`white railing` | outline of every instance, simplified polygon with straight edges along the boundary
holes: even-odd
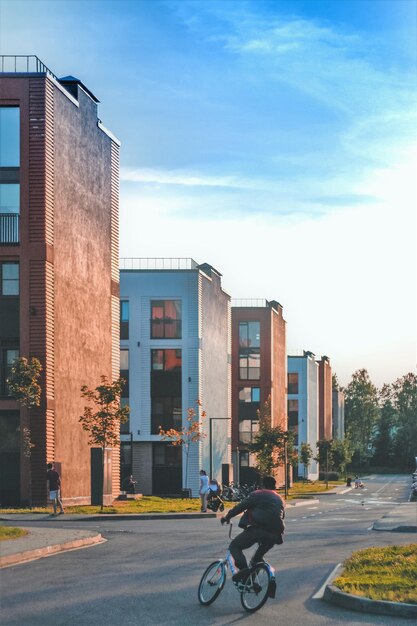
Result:
[[[199,268],[197,262],[191,258],[120,258],[119,266],[120,270],[170,270],[168,271],[177,270],[190,270]]]

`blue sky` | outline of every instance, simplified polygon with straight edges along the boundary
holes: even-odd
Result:
[[[230,0],[85,2],[0,0],[0,49],[3,54],[37,54],[58,76],[77,75],[101,101],[99,115],[122,142],[121,175],[121,256],[188,256],[214,264],[223,274],[224,287],[235,297],[262,297],[281,301],[288,324],[288,347],[327,355],[344,384],[355,369],[366,366],[377,385],[390,381],[416,367],[415,170],[416,161],[416,1],[388,0],[237,2]]]

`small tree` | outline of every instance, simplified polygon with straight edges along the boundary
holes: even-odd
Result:
[[[188,408],[187,413],[187,424],[183,425],[180,429],[171,429],[165,430],[159,427],[159,433],[162,440],[169,440],[173,446],[180,446],[184,448],[186,456],[185,487],[188,490],[188,473],[190,444],[199,442],[207,436],[202,430],[203,422],[198,419],[198,414],[200,410],[201,404],[200,400],[196,400],[195,407]],[[206,416],[206,412],[202,410],[200,415],[203,420]]]
[[[20,404],[30,410],[32,408],[36,406],[40,406],[41,396],[41,387],[38,382],[42,371],[42,366],[40,362],[37,358],[33,357],[30,360],[25,357],[19,357],[13,361],[10,375],[7,380],[8,389]],[[32,480],[31,465],[30,461],[32,448],[35,447],[31,440],[31,431],[29,427],[25,426],[21,428],[22,452],[24,457],[28,458],[29,475],[28,473],[29,493],[29,505],[32,509]]]
[[[350,442],[346,437],[344,440],[338,439],[333,439],[331,443],[331,457],[332,463],[331,468],[337,472],[344,473],[347,465],[351,459]]]
[[[285,442],[288,441],[287,450],[288,458],[291,458],[293,449],[292,445],[293,439],[291,432],[287,432],[279,426],[271,427],[271,400],[270,396],[258,412],[259,418],[259,430],[253,441],[248,446],[249,451],[254,454],[256,460],[255,469],[262,475],[269,475],[277,468],[285,464]]]
[[[325,466],[326,469],[326,488],[328,488],[328,471],[331,466],[333,462],[332,451],[332,440],[327,440],[323,439],[316,442],[317,451],[317,455],[315,459],[319,464],[319,469],[322,471]]]
[[[94,446],[99,446],[102,451],[102,462],[103,478],[101,498],[101,510],[103,510],[104,490],[104,482],[105,474],[104,470],[105,454],[105,449],[109,447],[115,447],[120,445],[120,424],[127,421],[130,411],[127,405],[122,407],[120,403],[121,395],[125,382],[123,378],[119,378],[113,382],[109,382],[105,376],[101,376],[101,384],[91,391],[85,384],[81,389],[81,396],[88,399],[94,406],[85,406],[83,415],[78,419],[82,424],[82,428],[89,433],[88,444]]]
[[[300,452],[299,454],[300,460],[304,468],[304,479],[305,481],[310,462],[314,455],[313,451],[309,443],[303,442],[300,447]]]

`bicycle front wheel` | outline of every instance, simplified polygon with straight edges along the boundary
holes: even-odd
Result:
[[[208,566],[201,579],[198,590],[198,599],[201,604],[206,606],[214,602],[224,587],[226,578],[226,572],[225,563],[219,559]]]
[[[249,612],[253,612],[259,609],[264,605],[268,598],[271,575],[267,566],[261,563],[258,563],[252,567],[246,580],[242,581],[241,602],[245,610]]]

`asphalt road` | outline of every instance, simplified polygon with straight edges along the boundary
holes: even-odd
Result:
[[[370,531],[371,524],[395,507],[396,502],[406,502],[409,492],[409,481],[404,475],[368,478],[365,490],[353,490],[343,495],[324,495],[319,501],[288,509],[285,544],[271,550],[267,558],[277,571],[277,597],[270,601],[258,612],[252,615],[246,613],[241,606],[238,593],[229,581],[217,601],[210,607],[199,606],[197,599],[197,587],[202,573],[208,564],[225,553],[228,541],[227,530],[216,519],[196,520],[60,522],[59,526],[98,529],[108,541],[96,547],[73,551],[5,569],[1,573],[2,626],[101,626],[160,625],[181,626],[238,624],[268,626],[279,624],[287,626],[388,625],[408,624],[411,620],[357,613],[337,608],[313,598],[334,568],[355,550],[373,545],[407,544],[416,539],[414,534]]]

